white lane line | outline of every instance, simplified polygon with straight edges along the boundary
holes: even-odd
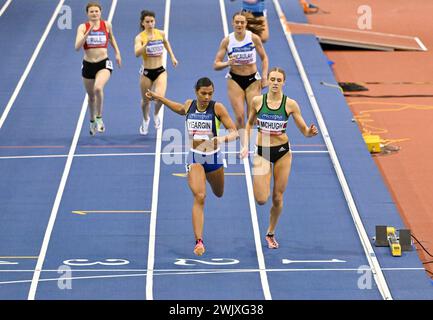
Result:
[[[223,31],[225,36],[227,36],[229,33],[227,17],[227,13],[226,12],[224,0],[219,0],[220,7],[220,11],[222,20]]]
[[[305,88],[306,92],[315,115],[321,132],[328,150],[337,176],[341,186],[353,220],[356,228],[366,256],[372,271],[375,281],[384,300],[392,300],[392,296],[387,284],[386,280],[381,270],[381,267],[370,242],[368,235],[364,227],[350,189],[339,161],[320,109],[310,83],[302,62],[291,34],[286,30],[286,19],[280,5],[278,0],[273,0],[274,5],[280,20],[281,26],[285,35]]]
[[[1,155],[0,160],[8,160],[25,159],[31,159],[50,158],[64,158],[68,156],[66,155],[35,155],[33,156],[2,156]]]
[[[263,271],[259,269],[225,269],[221,270],[203,269],[198,270],[158,270],[153,270],[153,276],[167,276],[188,275],[190,276],[206,274],[222,274],[255,273]],[[135,269],[133,270],[119,270],[117,271],[129,272],[139,272],[141,273],[127,274],[119,274],[105,275],[91,276],[65,277],[64,275],[57,278],[52,278],[40,279],[39,282],[46,282],[63,280],[81,280],[104,279],[116,278],[135,277],[147,277],[148,273],[146,269]],[[347,268],[316,268],[314,269],[267,269],[266,272],[343,272],[354,272],[359,273],[359,270],[366,271],[371,271],[371,269]],[[426,269],[420,268],[383,268],[383,270],[392,271],[420,271]],[[29,283],[33,280],[13,280],[11,281],[4,281],[0,282],[0,285],[12,284]],[[59,272],[59,270],[46,270],[43,272]],[[33,270],[23,270],[19,272],[33,272]],[[108,272],[115,272],[118,270],[104,270]],[[72,270],[72,272],[78,272],[81,270]],[[82,270],[80,271],[87,272],[91,270]],[[102,270],[93,270],[97,272]]]
[[[12,1],[13,0],[7,0],[6,2],[0,10],[0,17],[2,16]]]
[[[253,191],[251,175],[250,167],[249,162],[249,157],[243,159],[244,168],[249,201],[250,211],[255,243],[256,250],[262,287],[265,299],[268,300],[272,300],[269,284],[266,272],[266,267],[260,237],[260,233],[255,202]],[[223,23],[224,36],[227,37],[228,35],[228,26],[225,5],[224,0],[220,0],[219,2],[221,10],[222,23]]]
[[[159,115],[161,122],[161,126],[157,133],[157,136],[155,152],[155,160],[152,198],[150,223],[147,268],[149,270],[146,275],[146,300],[153,300],[153,270],[155,262],[155,250],[156,228],[158,201],[159,187],[160,167],[161,159],[162,137],[164,113],[165,105],[160,110]],[[166,0],[165,7],[164,32],[167,40],[169,38],[169,32],[170,10],[171,0]],[[166,68],[167,56],[167,52],[164,50],[163,61],[164,68]]]
[[[93,154],[74,154],[73,157],[104,157],[127,156],[154,156],[157,154],[153,152],[146,153],[115,153]],[[64,158],[69,155],[44,155],[22,156],[0,156],[0,160],[28,159],[51,158]],[[292,149],[292,153],[299,154],[328,154],[328,151],[293,151]],[[169,155],[167,156],[178,155],[184,155],[189,152],[160,152],[160,155],[162,156]],[[224,152],[223,150],[222,154],[235,154],[239,153],[238,151],[234,152]],[[250,152],[251,154],[254,152]]]
[[[264,256],[262,248],[261,240],[256,208],[252,183],[251,173],[249,161],[249,157],[245,157],[243,161],[245,171],[245,175],[247,187],[249,202],[252,224],[257,255],[258,263],[260,271],[260,276],[263,290],[264,294],[266,300],[272,300],[269,284],[266,272],[266,268]]]
[[[37,57],[46,39],[65,0],[60,0],[42,36],[31,57],[24,72],[21,77],[13,93],[6,106],[0,119],[0,129],[1,129],[15,101],[27,77],[30,72]]]
[[[79,117],[74,135],[68,155],[65,166],[60,183],[53,206],[48,223],[39,255],[31,283],[28,296],[28,300],[34,300],[40,277],[41,270],[42,270],[48,247],[51,236],[63,194],[69,174],[77,145],[85,117],[88,103],[88,97],[86,93],[81,109],[81,112]],[[115,8],[117,4],[117,0],[113,0],[108,19],[111,23],[114,14]]]
[[[34,300],[41,272],[49,243],[56,218],[68,177],[70,171],[76,148],[80,134],[84,120],[88,102],[88,96],[86,95],[82,104],[81,111],[75,132],[71,146],[60,183],[56,196],[44,237],[42,245],[36,266],[28,296],[28,300]]]
[[[206,271],[213,272],[259,272],[263,269],[231,268],[222,269],[206,268],[196,268],[198,269],[188,268],[183,269],[153,269],[153,273],[166,273],[189,272],[193,273]],[[357,267],[359,268],[280,268],[266,269],[267,272],[290,272],[297,271],[295,272],[314,271],[348,271],[371,270],[371,268],[363,268]],[[147,269],[122,269],[71,269],[70,272],[147,272]],[[382,270],[389,271],[425,271],[425,269],[421,267],[391,267],[389,268],[382,268]],[[29,272],[33,273],[36,269],[2,269],[0,273],[12,273]],[[60,269],[45,269],[40,272],[58,272]]]

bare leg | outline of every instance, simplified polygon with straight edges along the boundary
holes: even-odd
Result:
[[[90,118],[91,121],[95,121],[96,113],[96,107],[95,103],[96,103],[95,99],[96,99],[94,91],[94,87],[95,81],[96,80],[92,79],[83,78],[83,82],[88,96],[88,102]]]
[[[206,174],[206,175],[207,180],[211,186],[212,189],[214,194],[218,197],[222,197],[224,192],[224,167],[220,167],[220,168],[216,170]]]
[[[271,163],[261,156],[255,155],[253,161],[253,166],[252,170],[253,178],[253,185],[254,195],[256,202],[260,205],[264,205],[267,201],[269,197],[270,193],[271,171]]]
[[[242,89],[234,80],[228,79],[227,85],[228,91],[228,96],[234,112],[236,118],[235,120],[236,126],[238,130],[245,128],[245,110],[244,103],[246,98],[245,93]]]
[[[104,92],[104,88],[109,79],[111,75],[110,71],[106,69],[102,69],[96,74],[94,86],[94,91],[96,100],[95,103],[95,107],[96,117],[102,117],[103,108]]]
[[[204,217],[204,206],[206,195],[206,177],[205,172],[202,165],[198,164],[190,164],[190,170],[188,174],[188,180],[189,186],[192,192],[194,197],[194,201],[192,211],[192,220],[193,228],[195,239],[202,239],[203,235]]]
[[[292,157],[290,152],[288,152],[274,164],[274,176],[273,201],[272,206],[270,211],[270,215],[269,226],[267,232],[273,234],[276,227],[283,208],[283,194],[286,188],[288,181],[289,173],[290,175]]]
[[[163,96],[165,96],[167,85],[167,73],[165,70],[165,72],[159,75],[157,79],[155,79],[154,84],[154,88],[155,92]],[[162,102],[159,101],[155,103],[155,108],[154,115],[158,115],[161,107],[162,107]]]
[[[141,103],[141,107],[143,115],[143,119],[147,121],[148,119],[149,121],[149,113],[150,109],[149,104],[150,106],[150,100],[144,94],[148,91],[147,90],[152,88],[153,82],[148,78],[142,75],[140,77],[140,86],[142,98]]]
[[[256,96],[260,96],[261,94],[261,81],[256,81],[249,86],[248,86],[245,92],[245,96],[247,105],[247,115],[249,114],[252,103],[253,98]]]

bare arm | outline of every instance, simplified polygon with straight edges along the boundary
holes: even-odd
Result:
[[[267,82],[268,72],[269,66],[268,57],[265,50],[263,46],[263,44],[259,36],[252,34],[252,39],[255,45],[256,49],[256,51],[260,57],[262,62],[261,64],[262,66],[262,88],[268,86],[268,80]]]
[[[242,137],[242,142],[241,157],[243,158],[247,156],[248,154],[249,143],[251,132],[251,128],[253,128],[256,121],[257,115],[257,111],[260,106],[262,102],[262,96],[255,96],[252,101],[252,104],[246,125],[244,134]]]
[[[223,62],[223,60],[227,51],[228,40],[229,41],[228,37],[225,37],[221,42],[217,53],[214,62],[214,66],[213,64],[214,69],[218,71],[223,69],[232,65],[234,61],[229,57],[228,61]]]
[[[135,55],[137,58],[143,54],[146,50],[146,47],[147,43],[143,43],[143,42],[141,39],[141,37],[139,33],[135,38],[134,43],[134,51]]]
[[[162,103],[168,107],[173,111],[181,115],[185,115],[187,109],[190,105],[192,100],[188,100],[183,104],[173,101],[160,95],[155,92],[148,90],[145,95],[148,99],[161,101]]]
[[[239,135],[235,125],[228,112],[224,105],[220,103],[216,103],[215,106],[215,113],[219,118],[223,124],[225,128],[229,131],[229,134],[222,136],[215,137],[219,143],[232,141],[238,138]]]
[[[299,107],[295,100],[291,100],[289,104],[291,108],[293,117],[296,125],[302,134],[307,137],[311,137],[317,135],[318,131],[315,125],[313,124],[312,124],[308,127],[305,122],[303,118]],[[287,103],[286,105],[286,112],[287,110]]]
[[[119,48],[117,44],[117,42],[113,33],[112,26],[112,24],[111,23],[107,21],[106,23],[108,28],[109,34],[109,40],[112,46],[115,51],[116,60],[119,67],[121,67],[122,62]]]
[[[77,29],[77,32],[75,44],[75,50],[78,51],[84,44],[86,40],[88,35],[93,28],[95,26],[91,24],[91,25],[88,31],[86,32],[85,28],[85,24],[81,24]]]
[[[161,33],[163,37],[163,43],[165,48],[169,54],[173,65],[175,67],[177,66],[178,62],[173,52],[170,44],[168,40],[169,39],[166,39],[164,32],[161,31]]]
[[[146,44],[143,44],[140,34],[135,37],[134,46],[134,48],[135,56],[138,57],[142,55],[145,51],[146,48]]]

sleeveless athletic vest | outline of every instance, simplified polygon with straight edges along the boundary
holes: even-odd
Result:
[[[99,29],[96,30],[94,29],[89,33],[85,43],[84,44],[84,50],[87,50],[93,48],[107,48],[108,44],[108,31],[105,22],[101,19]],[[90,23],[88,22],[85,24],[86,28],[86,33],[90,28]]]
[[[187,113],[186,118],[186,124],[189,135],[195,140],[196,139],[209,140],[218,135],[219,130],[220,126],[220,122],[218,118],[215,113],[215,101],[210,101],[208,106],[205,111],[201,112],[197,110],[197,101],[194,99]]]
[[[256,63],[256,51],[255,46],[252,40],[252,32],[247,29],[244,39],[241,41],[236,40],[234,32],[229,34],[229,38],[228,51],[227,49],[228,56],[236,58],[234,65],[241,65],[252,64]]]
[[[153,29],[153,39],[148,41],[148,37],[145,31],[141,32],[141,38],[143,42],[143,43],[147,43],[146,49],[142,56],[144,61],[145,60],[149,57],[158,57],[162,55],[164,50],[163,37],[160,31],[156,29]]]
[[[286,104],[287,96],[283,95],[282,101],[278,109],[274,110],[269,108],[267,104],[267,94],[264,94],[261,108],[257,113],[257,123],[258,131],[265,134],[276,135],[280,135],[285,133],[289,116],[286,112],[285,108]]]

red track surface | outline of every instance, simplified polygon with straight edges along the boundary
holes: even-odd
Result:
[[[360,15],[357,11],[361,5],[370,5],[372,12],[372,31],[420,37],[429,51],[424,52],[405,52],[401,51],[389,52],[367,51],[327,51],[325,55],[336,64],[333,66],[338,82],[380,82],[380,84],[363,84],[370,90],[352,94],[381,95],[433,95],[433,23],[431,16],[433,9],[433,1],[425,0],[384,0],[367,2],[362,0],[317,0],[309,2],[331,13],[327,14],[320,13],[307,15],[309,23],[347,28],[357,28]],[[392,145],[401,147],[400,151],[386,155],[376,155],[374,159],[388,187],[406,225],[428,250],[433,254],[433,112],[433,97],[411,97],[407,98],[395,97],[381,98],[347,97],[347,101],[358,123],[361,131],[380,135],[381,139],[388,140]],[[419,255],[423,262],[432,261],[432,257],[427,254],[417,246]],[[433,264],[425,264],[426,270],[433,272]],[[412,84],[394,84],[397,82],[412,82]]]

